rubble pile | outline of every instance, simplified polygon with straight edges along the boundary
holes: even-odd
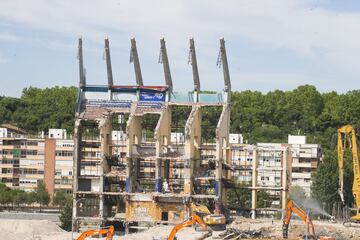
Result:
[[[227,239],[257,239],[263,237],[262,231],[260,230],[241,230],[232,228],[228,228],[227,230],[220,234],[219,233],[219,238],[222,239],[226,240]]]

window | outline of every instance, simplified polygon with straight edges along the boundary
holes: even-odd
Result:
[[[71,151],[56,151],[55,155],[58,156],[73,156],[73,152]]]

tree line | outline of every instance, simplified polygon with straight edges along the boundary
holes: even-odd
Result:
[[[232,93],[231,128],[231,132],[243,134],[248,143],[267,142],[287,142],[287,134],[298,135],[307,135],[307,143],[317,143],[322,145],[324,156],[323,163],[319,165],[317,173],[313,177],[312,196],[325,203],[330,210],[332,203],[341,201],[337,193],[338,184],[337,161],[336,151],[337,129],[346,124],[352,124],[357,130],[360,125],[360,90],[355,90],[344,93],[331,92],[321,93],[312,85],[304,85],[289,91],[276,90],[265,93],[250,90]],[[5,97],[0,97],[0,123],[15,123],[20,127],[34,133],[51,128],[65,128],[70,134],[73,130],[74,116],[74,107],[77,95],[77,87],[57,87],[41,89],[30,87],[23,90],[21,97],[17,98]],[[345,157],[345,193],[349,205],[353,204],[351,189],[353,177],[351,156],[348,152]],[[214,132],[211,127],[216,127],[216,120],[220,114],[220,110],[215,111],[211,108],[203,108],[203,126],[209,126],[204,133],[205,138]],[[186,116],[191,111],[187,108],[174,108],[173,116]],[[184,121],[176,117],[172,119],[179,125],[184,125]]]

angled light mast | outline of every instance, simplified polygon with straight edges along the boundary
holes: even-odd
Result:
[[[225,86],[224,91],[226,94],[226,101],[229,102],[230,102],[231,84],[230,76],[229,71],[227,58],[225,46],[225,42],[224,38],[221,38],[220,41],[220,50],[217,64],[220,66],[221,64],[223,68],[224,84]]]
[[[111,88],[113,85],[113,79],[111,63],[110,51],[109,44],[109,39],[107,38],[105,38],[105,46],[104,48],[105,52],[105,57],[107,72],[108,83],[108,87]]]
[[[172,92],[173,88],[172,78],[171,75],[169,63],[167,53],[164,37],[161,40],[160,38],[160,43],[161,47],[160,50],[159,63],[162,63],[163,65],[165,80],[166,85],[168,88],[170,93]]]
[[[82,42],[82,38],[79,38],[78,41],[78,53],[77,57],[79,61],[79,86],[81,89],[85,87],[86,85],[86,79],[85,72],[83,64],[83,55]]]
[[[137,51],[136,43],[135,38],[132,38],[131,41],[131,46],[130,59],[130,63],[133,62],[134,64],[134,69],[135,73],[136,81],[137,86],[143,86],[143,81],[141,71],[140,64]]]
[[[192,65],[193,76],[194,86],[194,90],[195,102],[198,102],[198,96],[200,89],[200,82],[198,69],[196,55],[194,40],[192,37],[190,40],[190,46],[189,59],[188,63]]]

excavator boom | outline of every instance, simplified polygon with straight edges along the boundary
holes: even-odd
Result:
[[[355,129],[350,125],[346,125],[338,129],[338,147],[337,145],[338,153],[338,157],[339,179],[339,193],[343,204],[345,205],[345,201],[343,191],[344,193],[344,151],[346,147],[346,142],[343,138],[350,138],[350,145],[352,153],[353,158],[353,162],[354,178],[352,191],[354,196],[357,212],[357,214],[350,219],[356,222],[360,222],[360,172],[358,152],[356,134]]]
[[[110,227],[106,229],[94,230],[89,230],[82,233],[77,239],[78,240],[84,240],[88,237],[89,237],[97,235],[102,235],[106,234],[106,240],[111,240],[114,234],[114,228],[115,227],[111,226]]]
[[[198,215],[194,214],[191,218],[182,223],[175,226],[170,233],[168,237],[168,240],[174,240],[176,233],[180,230],[188,226],[190,226],[196,223],[198,223],[204,231],[205,230],[207,229],[207,226],[203,221]]]
[[[315,240],[316,238],[315,233],[314,226],[307,213],[302,209],[295,205],[295,203],[291,200],[289,200],[287,204],[286,211],[283,220],[283,238],[286,239],[288,238],[288,228],[290,223],[291,217],[293,212],[299,216],[307,225],[308,229],[307,228],[308,235],[308,239],[311,240]]]

